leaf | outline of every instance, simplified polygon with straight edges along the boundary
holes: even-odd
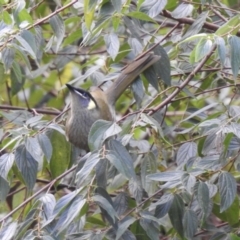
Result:
[[[37,139],[38,138],[32,137],[28,137],[27,139],[26,137],[25,143],[26,149],[38,163],[40,163],[43,155],[42,152],[42,150]]]
[[[6,198],[10,190],[10,186],[7,180],[3,178],[0,176],[0,200],[1,202],[6,200]]]
[[[169,211],[169,210],[172,205],[172,204],[174,197],[172,194],[164,194],[161,198],[157,203],[153,204],[154,205],[156,204],[157,206],[156,207],[154,216],[157,218],[161,218],[165,216]]]
[[[222,212],[229,208],[233,202],[235,198],[236,194],[237,188],[236,180],[234,178],[230,173],[226,172],[222,172],[219,177],[219,182],[218,180],[219,187],[219,191],[221,199],[220,204],[220,212]]]
[[[137,55],[141,54],[142,51],[143,53],[143,45],[137,38],[131,37],[128,39],[128,44],[129,44],[134,54],[134,55],[138,56]]]
[[[14,61],[13,64],[10,74],[11,82],[11,92],[12,96],[16,95],[22,88],[24,84],[25,80],[22,76],[22,72],[20,66],[17,62]]]
[[[164,48],[160,45],[159,45],[153,49],[154,54],[161,56],[160,60],[156,62],[153,66],[155,71],[156,71],[157,77],[162,79],[166,85],[171,86],[171,67],[169,58],[167,53]],[[152,84],[150,81],[150,80],[148,81]]]
[[[184,3],[182,3],[175,9],[173,9],[175,10],[171,13],[172,17],[177,18],[183,18],[191,15],[194,8],[193,5]]]
[[[140,220],[140,224],[147,234],[148,236],[151,240],[159,240],[159,227],[157,223],[156,225],[156,221],[151,220],[154,219],[155,219],[150,212],[145,211],[140,213],[142,218]]]
[[[104,38],[107,50],[107,51],[112,58],[113,60],[114,61],[116,57],[117,56],[119,51],[120,45],[118,37],[115,33],[112,33],[105,35]]]
[[[77,196],[80,190],[81,189],[78,189],[74,191],[69,193],[66,195],[60,198],[57,202],[54,208],[52,216],[54,217],[61,213],[62,210],[71,204],[72,200]]]
[[[28,43],[32,50],[35,54],[35,56],[37,52],[37,48],[35,39],[34,35],[29,31],[27,30],[23,30],[22,29],[21,34],[20,36]]]
[[[122,7],[122,1],[116,0],[111,0],[112,4],[114,8],[117,12],[120,12]]]
[[[137,103],[138,108],[140,108],[142,100],[145,94],[143,83],[141,79],[140,78],[136,78],[138,79],[135,79],[131,86],[135,100],[136,100],[136,105]]]
[[[53,150],[52,145],[49,139],[46,135],[47,134],[38,134],[37,137],[38,142],[48,162],[50,162],[50,158],[51,160]]]
[[[184,203],[180,196],[176,194],[175,193],[173,201],[168,213],[169,215],[169,217],[174,228],[183,239],[184,236],[183,220],[184,212],[184,207],[185,209]]]
[[[81,210],[85,204],[86,203],[86,199],[83,199],[82,196],[78,196],[80,195],[76,196],[67,210],[67,213],[65,217],[64,214],[61,215],[59,220],[56,225],[54,229],[55,232],[56,230],[58,234],[62,232],[72,224],[74,219],[79,215],[80,215]],[[63,218],[61,219],[61,216]]]
[[[69,164],[71,160],[71,145],[68,141],[67,143],[65,136],[60,133],[57,131],[51,131],[48,136],[51,142],[52,148],[52,155],[50,161],[50,170],[52,178],[55,178],[64,172],[69,166]],[[52,126],[48,125],[48,127],[53,127],[53,124]]]
[[[115,123],[109,122],[111,121],[101,120],[97,120],[92,126],[89,133],[88,140],[90,150],[92,151],[100,148],[105,140],[110,137],[114,135],[119,133],[121,130],[121,128]]]
[[[92,154],[88,157],[80,171],[77,172],[76,177],[76,181],[78,185],[79,186],[83,185],[82,184],[90,174],[93,169],[97,164],[100,160],[99,155],[95,153],[93,154]]]
[[[233,75],[235,79],[237,78],[240,65],[240,41],[239,37],[235,36],[230,36],[228,40],[229,42],[231,54],[231,65],[233,73]]]
[[[130,12],[125,15],[127,16],[141,20],[145,21],[154,22],[155,24],[155,21],[147,15],[145,13],[134,11]]]
[[[14,162],[14,154],[10,153],[7,153],[3,154],[0,158],[0,176],[6,180],[7,182],[7,177],[10,170],[11,169]]]
[[[96,174],[96,178],[97,186],[99,187],[106,188],[107,186],[107,181],[108,161],[107,159],[100,159],[100,161],[96,164],[96,168],[95,170]]]
[[[21,36],[20,35],[16,35],[16,38],[26,52],[34,59],[36,59],[36,54],[29,43]]]
[[[204,220],[205,218],[208,214],[209,207],[210,201],[209,194],[209,190],[206,184],[207,183],[201,182],[199,182],[197,192],[197,198],[199,205],[202,210],[204,214]]]
[[[127,179],[136,178],[136,176],[133,165],[133,161],[129,153],[128,152],[121,143],[115,140],[110,140],[107,145],[107,147],[109,151],[106,156],[107,159],[116,167],[118,171],[124,175]]]
[[[217,45],[218,56],[219,56],[222,66],[223,67],[225,63],[226,57],[226,48],[224,39],[221,37],[215,37],[215,42]]]
[[[198,43],[196,47],[195,56],[195,62],[198,62],[209,53],[211,49],[213,44],[212,41],[213,40],[207,39],[202,38]]]
[[[32,190],[34,186],[36,181],[36,177],[38,168],[38,163],[27,150],[25,146],[23,145],[19,145],[16,150],[15,153],[15,161],[18,168],[20,172],[21,173],[26,185],[29,190]]]
[[[179,171],[175,170],[177,171],[173,171],[157,173],[147,175],[147,179],[148,178],[155,181],[180,181],[182,176],[184,173],[183,171]]]
[[[183,35],[182,39],[185,39],[195,35],[201,31],[204,24],[208,16],[209,12],[210,11],[205,11],[207,12],[202,12],[195,20],[192,25],[188,28],[185,34]]]
[[[179,166],[180,166],[187,163],[188,160],[193,157],[197,156],[197,144],[194,142],[187,142],[180,146],[180,148],[178,150],[176,159],[178,167]]]
[[[46,220],[49,220],[53,213],[53,211],[56,205],[56,200],[54,196],[54,195],[47,193],[46,194],[42,196],[42,197],[38,200],[42,202],[42,209],[44,213],[44,218],[45,216]]]
[[[126,192],[120,192],[115,198],[113,204],[113,206],[119,216],[123,215],[126,211],[128,208],[128,200],[129,200],[128,196]]]
[[[197,214],[193,211],[189,209],[184,213],[183,223],[185,235],[188,239],[193,239],[194,236],[197,230],[198,225],[198,221]]]
[[[12,222],[10,223],[9,223],[2,227],[0,231],[0,239],[9,240],[13,239],[13,238],[18,226],[18,223],[16,222]]]
[[[5,47],[2,51],[2,60],[4,64],[5,70],[6,71],[8,71],[11,67],[13,63],[14,59],[15,53],[14,49],[9,47]]]
[[[130,225],[136,221],[136,219],[132,217],[128,216],[129,217],[124,217],[126,218],[122,219],[120,225],[118,227],[116,235],[116,240],[118,240],[128,228]],[[126,239],[125,237],[124,239]]]
[[[191,174],[187,173],[184,173],[182,177],[182,182],[184,187],[185,187],[188,192],[188,193],[192,194],[193,193],[193,189],[196,182],[196,177]]]
[[[94,201],[106,211],[111,218],[113,223],[115,224],[116,219],[118,216],[118,215],[111,204],[110,204],[108,200],[102,196],[98,195],[96,195],[92,197],[93,202]]]
[[[221,36],[219,37],[229,34],[235,35],[233,34],[237,33],[238,29],[235,27],[239,25],[240,21],[240,14],[238,14],[233,17],[228,20],[230,21],[228,21],[224,24],[218,28],[218,30],[214,33],[219,36]]]
[[[140,10],[141,11],[145,12],[149,17],[153,18],[159,15],[162,10],[163,10],[167,3],[167,0],[150,0],[146,1],[143,1],[145,2],[141,5]]]
[[[64,23],[60,15],[55,15],[51,17],[49,21],[50,24],[56,37],[57,44],[56,45],[56,51],[57,53],[59,49],[64,37],[65,32],[65,28]]]
[[[139,204],[142,200],[143,196],[143,189],[141,185],[141,183],[139,179],[138,179],[133,178],[129,180],[129,191],[131,195],[135,198],[137,203]]]

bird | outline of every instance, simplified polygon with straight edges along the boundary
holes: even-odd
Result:
[[[136,78],[140,74],[159,60],[161,57],[150,52],[138,58],[123,68],[119,76],[106,91],[101,90],[100,88],[96,87],[89,91],[79,88],[74,87],[70,84],[66,84],[66,85],[70,92],[71,97],[70,106],[71,106],[66,123],[66,134],[67,140],[77,147],[84,150],[89,151],[88,142],[88,135],[92,126],[94,122],[100,119],[111,121],[115,120],[114,119],[114,107],[115,103],[120,96],[126,89]]]

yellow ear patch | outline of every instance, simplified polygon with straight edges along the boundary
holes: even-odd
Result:
[[[90,99],[87,109],[90,110],[96,108],[96,105],[93,100]]]

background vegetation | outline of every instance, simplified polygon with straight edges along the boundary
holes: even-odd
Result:
[[[176,239],[239,239],[239,211],[240,129],[239,84],[240,50],[240,6],[237,0],[214,1],[136,0],[75,0],[71,1],[27,0],[0,0],[0,93],[1,125],[0,132],[1,146],[0,169],[0,225],[0,239]],[[106,87],[119,75],[120,69],[133,59],[149,50],[160,56],[162,61],[141,75],[119,100],[116,105],[116,123],[101,121],[95,123],[89,137],[89,143],[92,151],[79,159],[77,150],[66,141],[64,127],[69,96],[64,83],[68,83],[87,89],[92,85]]]

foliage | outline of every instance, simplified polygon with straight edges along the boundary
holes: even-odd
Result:
[[[0,0],[0,47],[1,51],[0,62],[1,155],[0,159],[1,239],[193,239],[239,239],[239,211],[238,182],[240,167],[240,116],[238,80],[240,63],[240,14],[238,1],[191,1],[141,0],[111,0],[36,1],[20,0],[16,1]],[[64,126],[67,114],[68,93],[65,89],[65,82],[87,89],[93,85],[106,89],[119,74],[122,67],[148,50],[161,57],[160,63],[146,70],[131,86],[132,93],[127,89],[116,104],[116,122],[97,121],[92,127],[89,137],[90,152],[79,158],[79,150],[66,141]]]

